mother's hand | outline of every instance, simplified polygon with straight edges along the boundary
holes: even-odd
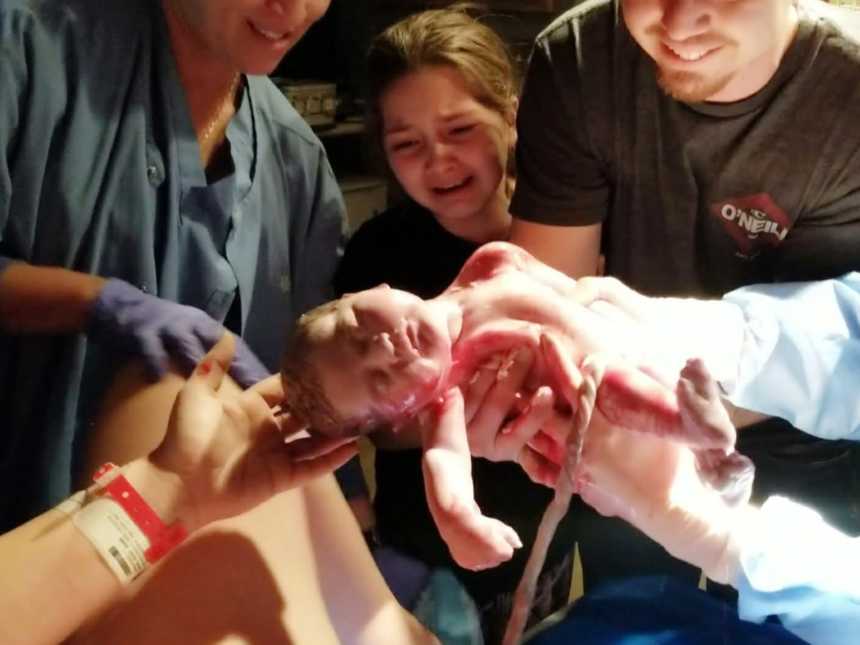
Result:
[[[176,489],[173,512],[192,530],[212,521],[245,512],[279,492],[298,486],[339,466],[355,454],[355,445],[344,445],[346,440],[299,439],[286,445],[286,439],[301,429],[287,417],[276,415],[276,407],[283,398],[279,377],[272,377],[237,395],[219,395],[218,390],[233,358],[235,341],[231,334],[225,334],[194,370],[176,399],[164,439],[147,460],[163,478],[173,482]]]

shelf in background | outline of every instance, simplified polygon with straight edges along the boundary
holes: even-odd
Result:
[[[338,179],[347,209],[349,229],[353,232],[363,223],[387,207],[387,183],[384,177],[369,175],[347,175]]]
[[[333,127],[323,128],[314,130],[321,139],[362,134],[366,131],[364,121],[359,119],[355,120],[350,119],[336,123]]]

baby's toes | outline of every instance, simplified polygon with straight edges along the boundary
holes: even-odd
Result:
[[[738,507],[748,502],[751,495],[754,476],[754,466],[750,459],[736,452],[725,455],[718,451],[704,451],[697,454],[697,464],[701,477],[709,486],[718,492],[723,499],[729,506]]]
[[[747,503],[751,496],[755,469],[752,461],[747,457],[734,451],[719,463],[717,470],[721,483],[719,490],[726,503],[734,507],[739,507]]]

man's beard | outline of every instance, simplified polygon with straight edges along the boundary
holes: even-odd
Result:
[[[707,100],[726,87],[732,79],[731,73],[715,78],[707,78],[695,72],[679,71],[669,71],[658,69],[657,78],[658,84],[668,95],[677,100],[688,103],[702,102]]]

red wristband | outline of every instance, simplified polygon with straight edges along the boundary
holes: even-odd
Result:
[[[152,508],[133,487],[114,464],[106,463],[95,472],[93,479],[105,494],[118,503],[149,541],[149,548],[143,553],[148,563],[153,564],[188,537],[185,527],[179,521],[168,526],[161,520]]]

